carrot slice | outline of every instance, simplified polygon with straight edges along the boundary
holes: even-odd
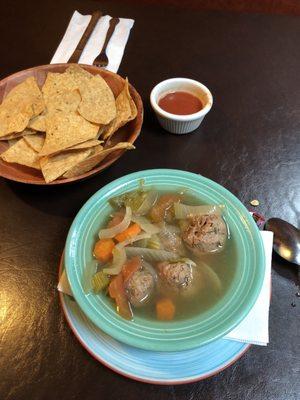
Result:
[[[111,298],[115,300],[117,308],[117,312],[124,318],[130,320],[131,320],[133,316],[131,308],[125,292],[124,283],[122,273],[120,273],[111,280],[108,291]]]
[[[122,269],[122,272],[124,283],[137,271],[141,268],[142,262],[141,258],[138,256],[136,256],[131,259],[127,261],[124,265]]]
[[[158,300],[156,304],[156,310],[157,318],[160,320],[169,321],[173,319],[175,314],[175,306],[171,299],[167,298],[163,298],[159,300]]]
[[[100,239],[100,240],[96,242],[94,249],[94,255],[97,259],[98,260],[102,262],[106,262],[110,260],[112,257],[112,252],[115,246],[114,240],[110,239]]]
[[[163,221],[167,215],[168,211],[171,211],[171,207],[172,207],[174,203],[180,201],[181,197],[180,195],[174,194],[167,194],[160,196],[160,197],[157,202],[152,208],[150,212],[150,217],[153,222],[158,223]]]
[[[136,236],[141,232],[141,228],[137,223],[133,223],[125,230],[116,235],[115,238],[118,242],[122,242],[128,239],[130,239]]]

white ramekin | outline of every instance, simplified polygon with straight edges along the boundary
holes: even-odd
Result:
[[[211,109],[213,102],[213,98],[211,93],[208,88],[199,82],[198,81],[186,78],[171,78],[163,81],[156,85],[151,92],[150,97],[151,106],[155,112],[159,122],[164,129],[172,133],[179,134],[185,134],[193,131],[198,128],[205,116]],[[199,112],[187,115],[176,115],[165,111],[157,104],[162,96],[173,91],[186,91],[198,97],[204,106]]]

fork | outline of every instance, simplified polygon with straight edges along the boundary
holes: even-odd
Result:
[[[119,18],[111,18],[111,19],[109,23],[109,29],[108,29],[104,43],[100,53],[96,58],[93,63],[95,66],[103,68],[107,66],[109,61],[107,56],[106,53],[107,46],[115,30],[115,28],[119,22]]]

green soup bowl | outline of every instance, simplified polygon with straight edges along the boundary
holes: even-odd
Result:
[[[265,260],[263,244],[259,231],[250,214],[238,199],[222,186],[200,175],[184,171],[168,169],[153,169],[130,174],[116,180],[105,186],[97,192],[86,202],[77,215],[71,227],[66,241],[65,256],[66,271],[75,300],[86,315],[96,326],[115,339],[133,346],[148,350],[161,351],[179,351],[201,346],[224,336],[239,324],[246,316],[253,306],[260,292],[264,276]],[[99,229],[103,226],[112,210],[108,200],[115,196],[138,188],[142,178],[146,187],[153,187],[159,190],[175,192],[186,188],[203,203],[212,204],[225,204],[227,208],[226,220],[228,224],[231,236],[236,244],[236,253],[234,273],[226,292],[220,300],[209,309],[190,318],[165,322],[152,320],[137,316],[132,321],[128,321],[119,316],[112,301],[104,294],[85,293],[86,266],[93,261],[93,248],[98,236]]]

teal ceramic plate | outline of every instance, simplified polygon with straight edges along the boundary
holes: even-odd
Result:
[[[255,302],[262,286],[265,265],[263,244],[257,227],[248,211],[236,197],[220,185],[199,175],[177,170],[157,169],[142,171],[124,176],[105,186],[89,199],[77,215],[70,229],[66,243],[65,258],[66,269],[71,288],[75,298],[82,311],[95,325],[114,338],[129,345],[148,350],[161,351],[177,351],[189,349],[206,344],[224,336],[236,326],[248,314]],[[184,188],[190,189],[201,201],[210,204],[226,204],[228,212],[226,218],[232,236],[237,244],[237,263],[234,276],[231,284],[224,296],[211,308],[207,311],[187,320],[167,322],[152,321],[138,317],[133,321],[126,321],[117,314],[109,298],[104,295],[85,294],[83,288],[84,271],[86,264],[92,261],[92,251],[100,227],[110,214],[111,210],[108,200],[114,196],[137,188],[141,179],[144,179],[145,186],[160,189],[174,191]]]
[[[95,359],[114,371],[122,375],[132,379],[148,383],[169,385],[189,383],[205,379],[220,372],[234,363],[250,348],[249,344],[228,340],[220,339],[212,342],[206,345],[189,350],[174,352],[162,352],[148,351],[136,348],[117,341],[98,328],[86,317],[72,297],[59,292],[62,307],[67,321],[74,334],[81,344]],[[63,266],[61,263],[60,268],[60,272],[62,272]]]

